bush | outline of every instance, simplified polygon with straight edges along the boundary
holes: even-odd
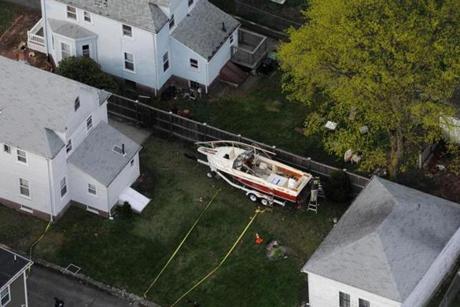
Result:
[[[117,216],[121,219],[126,220],[131,219],[133,215],[133,211],[130,204],[127,202],[125,202],[122,206],[118,206],[116,209]]]
[[[333,201],[338,202],[345,202],[349,201],[352,195],[352,186],[348,175],[343,171],[334,171],[331,175],[327,181],[325,187],[326,196]]]
[[[119,89],[118,85],[114,78],[107,74],[102,71],[99,65],[95,61],[90,58],[86,57],[68,57],[60,62],[56,72],[60,75],[86,84],[97,88],[106,90],[113,93],[118,93]]]

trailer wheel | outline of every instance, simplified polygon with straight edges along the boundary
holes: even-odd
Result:
[[[249,200],[253,202],[257,202],[258,200],[258,198],[255,194],[252,193],[248,194],[248,196]]]
[[[269,200],[264,198],[261,199],[261,204],[264,206],[271,206],[271,204]]]

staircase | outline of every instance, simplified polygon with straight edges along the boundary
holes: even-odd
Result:
[[[239,67],[235,64],[230,61],[228,61],[226,65],[221,69],[219,76],[219,80],[223,82],[231,85],[235,87],[238,87],[245,82],[249,75],[250,74],[244,71]]]

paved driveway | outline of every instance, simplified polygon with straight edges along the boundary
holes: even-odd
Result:
[[[31,274],[28,280],[29,300],[30,307],[54,307],[54,296],[64,301],[66,307],[105,307],[109,306],[118,307],[124,307],[133,306],[128,302],[87,285],[82,284],[77,280],[35,265],[32,268]]]

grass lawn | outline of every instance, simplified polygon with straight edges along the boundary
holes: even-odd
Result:
[[[4,32],[12,23],[19,13],[20,7],[16,5],[4,1],[0,1],[0,35],[4,33]]]
[[[83,268],[82,272],[96,279],[141,295],[168,258],[206,204],[216,192],[221,190],[214,202],[176,258],[149,295],[149,299],[164,305],[170,304],[219,262],[254,213],[255,206],[246,199],[243,193],[228,186],[221,180],[207,179],[205,167],[184,157],[184,153],[192,150],[188,146],[153,137],[145,146],[141,157],[145,178],[139,189],[153,199],[142,215],[129,220],[106,220],[72,207],[59,222],[55,224],[35,250],[35,255],[63,266],[73,263]],[[304,292],[305,278],[300,272],[301,267],[332,227],[331,218],[340,216],[345,209],[344,205],[323,202],[318,215],[289,209],[277,208],[260,215],[228,261],[213,277],[191,294],[189,298],[197,301],[203,306],[296,306]],[[0,207],[0,242],[25,251],[45,227],[44,223]],[[289,259],[275,261],[266,260],[264,247],[255,245],[254,238],[256,231],[266,240],[277,239],[293,250]],[[190,306],[184,302],[181,306]]]
[[[247,88],[232,89],[219,97],[211,96],[210,98],[197,101],[165,101],[155,100],[154,106],[169,110],[175,108],[192,110],[192,119],[204,122],[219,128],[248,137],[261,142],[279,147],[300,155],[310,157],[321,162],[330,163],[339,167],[343,166],[341,160],[331,156],[324,151],[317,137],[305,137],[302,132],[307,111],[306,107],[299,103],[288,101],[281,90],[281,73],[276,73],[270,77],[261,76],[253,82],[251,86],[242,85]]]

